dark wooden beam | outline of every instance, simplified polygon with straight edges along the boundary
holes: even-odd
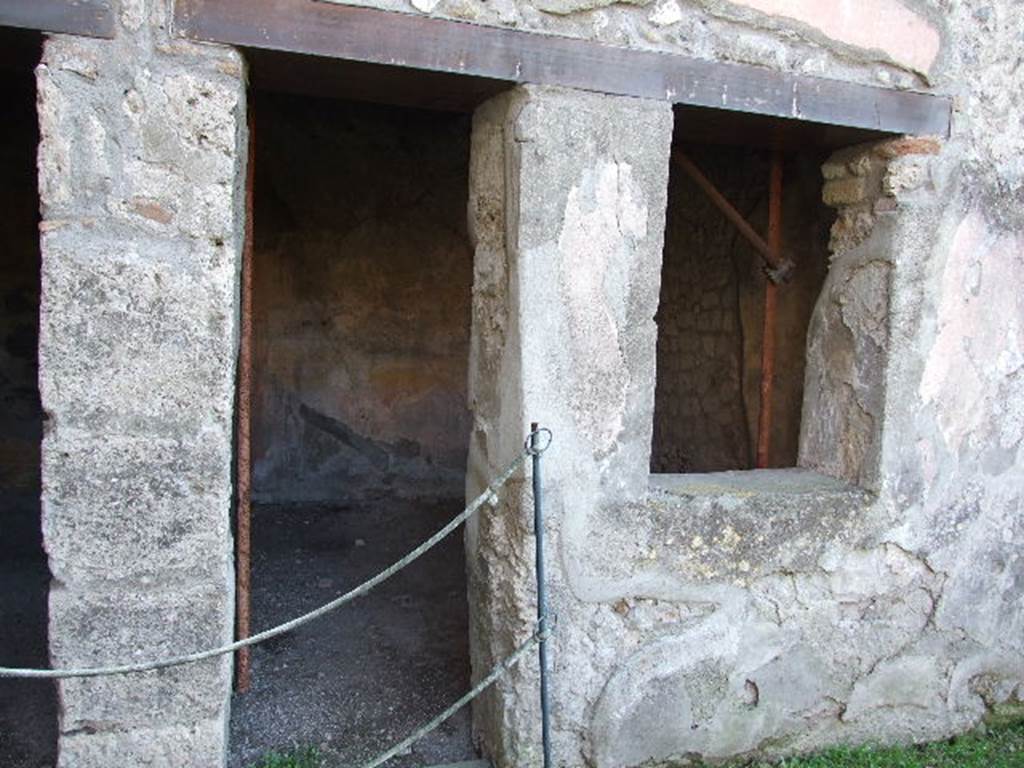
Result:
[[[115,34],[115,21],[110,0],[0,0],[0,27],[12,27],[111,39]]]
[[[581,40],[309,0],[177,0],[175,19],[177,32],[192,39],[424,70],[477,76],[513,83],[553,84],[613,94],[664,100],[674,103],[903,134],[948,136],[951,101],[945,97],[784,73],[753,66],[722,63],[663,53],[626,49]]]

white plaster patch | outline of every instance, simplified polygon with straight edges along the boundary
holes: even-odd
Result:
[[[1024,316],[1024,295],[1019,288],[1024,282],[1024,236],[993,234],[980,214],[973,212],[962,221],[956,232],[942,278],[938,315],[939,331],[929,355],[919,389],[923,402],[937,404],[939,426],[947,446],[956,451],[974,431],[984,428],[992,411],[1003,410],[999,387],[1024,366],[1024,332],[1020,318]],[[1003,419],[1011,421],[1015,407],[1011,406]],[[991,322],[993,317],[1001,318],[1001,322]]]
[[[603,453],[610,452],[623,428],[629,374],[620,340],[620,331],[626,318],[630,271],[633,267],[632,242],[647,235],[648,212],[643,194],[628,164],[603,160],[593,169],[587,169],[568,195],[558,246],[561,257],[560,280],[566,300],[574,358],[583,364],[583,372],[573,383],[572,405],[577,421],[595,449]]]
[[[661,27],[671,26],[681,21],[683,17],[682,11],[677,0],[665,0],[659,2],[649,16],[649,21],[655,25]]]
[[[912,11],[896,0],[777,0],[733,0],[734,4],[748,7],[769,15],[785,17],[807,25],[836,41],[868,50],[881,50],[895,62],[915,71],[927,73],[937,58],[941,42],[939,33],[928,20]]]
[[[432,13],[440,3],[440,0],[410,0],[411,5],[417,10],[423,13]]]

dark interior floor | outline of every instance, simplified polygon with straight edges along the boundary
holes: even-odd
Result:
[[[20,503],[9,494],[0,526],[0,666],[48,667],[47,636],[47,600],[50,575],[40,541],[38,499]],[[0,679],[0,765],[4,768],[40,768],[52,766],[56,763],[57,709],[55,684],[49,681]]]
[[[408,735],[462,695],[469,687],[468,612],[461,530],[431,552],[363,598],[289,634],[256,647],[253,656],[253,686],[247,694],[234,696],[231,724],[230,768],[248,768],[268,751],[318,746],[327,766],[357,766]],[[330,600],[396,561],[461,510],[461,499],[443,503],[379,502],[362,506],[258,506],[253,511],[253,622],[256,630],[280,623]],[[463,710],[411,749],[409,754],[392,759],[388,768],[414,768],[473,759],[469,710]]]

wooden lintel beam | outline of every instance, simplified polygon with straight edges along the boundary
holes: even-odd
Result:
[[[779,72],[756,66],[723,63],[665,53],[619,48],[589,41],[310,0],[176,0],[176,32],[192,39],[394,66],[483,77],[509,82],[559,85],[606,93],[663,100],[670,102],[902,134],[948,136],[952,101],[943,96],[891,89]]]
[[[1,0],[0,5],[0,27],[12,27],[109,39],[115,36],[115,20],[110,0]]]

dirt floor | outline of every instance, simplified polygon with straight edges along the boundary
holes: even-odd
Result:
[[[50,576],[40,542],[38,502],[27,503],[32,509],[11,509],[16,502],[9,493],[0,528],[0,666],[48,667],[47,641],[47,597]],[[0,765],[4,768],[40,768],[52,766],[56,763],[57,709],[55,684],[47,681],[0,679]]]
[[[468,616],[461,530],[427,555],[357,602],[255,649],[253,656],[253,685],[249,693],[234,696],[231,726],[230,768],[248,768],[266,751],[318,746],[327,766],[355,766],[408,735],[469,689]],[[258,631],[318,606],[394,562],[463,509],[461,500],[430,504],[396,501],[353,507],[299,506],[260,506],[253,510],[253,622]],[[473,759],[469,712],[463,710],[406,754],[391,761],[387,768],[414,768]]]

